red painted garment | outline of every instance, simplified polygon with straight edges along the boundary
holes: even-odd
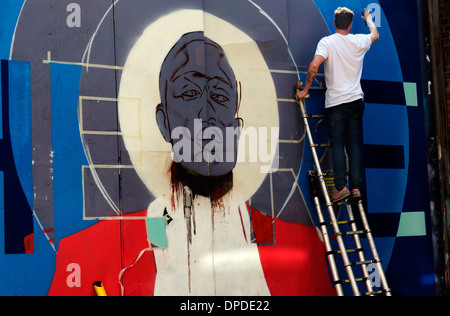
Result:
[[[147,239],[146,222],[142,219],[134,220],[107,220],[101,221],[86,229],[61,240],[56,258],[56,264],[54,276],[48,294],[50,296],[92,296],[96,295],[92,284],[97,281],[102,282],[109,297],[122,295],[121,283],[123,287],[123,294],[129,296],[152,296],[154,292],[154,287],[156,275],[156,267],[153,252],[149,247]],[[268,288],[273,296],[316,296],[320,295],[329,296],[336,294],[327,269],[324,246],[319,238],[315,227],[290,223],[274,219],[276,244],[258,246],[261,262]],[[271,241],[273,237],[271,219],[256,210],[252,210],[252,222],[258,243]],[[80,287],[68,287],[74,285],[72,278],[78,276],[73,273],[78,273],[81,281]],[[79,266],[79,272],[68,268],[73,262]],[[133,215],[145,217],[148,211],[142,211]],[[119,283],[119,274],[125,267],[129,267],[124,271]]]

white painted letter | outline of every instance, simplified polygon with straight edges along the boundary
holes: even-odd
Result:
[[[66,280],[66,283],[68,287],[72,288],[77,287],[81,287],[81,269],[79,265],[75,263],[72,263],[67,266],[66,270],[67,272],[71,272],[68,276]]]
[[[79,4],[75,3],[70,3],[67,7],[67,12],[71,12],[68,16],[66,20],[67,26],[71,28],[76,27],[81,27],[81,9]]]

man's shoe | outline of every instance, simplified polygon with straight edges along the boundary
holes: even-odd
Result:
[[[352,190],[350,199],[348,200],[352,203],[357,203],[362,200],[361,195],[361,194],[359,189],[356,189]]]
[[[335,189],[333,190],[332,195],[332,202],[335,203],[342,201],[346,199],[351,195],[347,187],[344,187],[343,189],[339,191]]]

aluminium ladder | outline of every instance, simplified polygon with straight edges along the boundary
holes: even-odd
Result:
[[[317,212],[320,227],[325,245],[328,260],[335,288],[338,296],[344,296],[342,284],[350,283],[354,296],[372,296],[383,294],[386,296],[391,296],[391,291],[387,282],[366,215],[361,200],[357,204],[364,230],[358,230],[351,205],[346,204],[348,219],[347,221],[338,221],[334,209],[334,205],[331,201],[327,188],[327,184],[325,180],[326,175],[322,171],[316,149],[318,147],[323,147],[327,145],[318,145],[314,143],[308,121],[309,118],[319,118],[319,116],[308,116],[306,110],[304,101],[300,100],[299,102],[306,131],[310,145],[316,169],[315,171],[310,171],[308,176],[312,187],[313,197]],[[381,282],[381,290],[375,292],[366,266],[374,263]],[[363,247],[359,236],[365,234],[373,256],[373,260],[366,260]],[[344,280],[340,278],[335,258],[337,254],[341,255],[342,259],[348,279]],[[356,248],[347,250],[343,237],[352,235],[355,243]],[[321,208],[319,197],[324,197],[329,216],[331,222],[327,222]],[[332,227],[338,246],[339,250],[333,250],[328,230],[328,227]],[[353,269],[358,266],[362,268],[363,278],[356,278]],[[357,282],[366,282],[367,293],[361,293]],[[358,254],[359,261],[351,262],[348,255],[350,253],[354,253]],[[348,225],[352,228],[350,232],[341,232],[340,225]],[[298,82],[297,89],[301,89],[302,83]]]

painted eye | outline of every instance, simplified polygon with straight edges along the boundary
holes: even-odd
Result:
[[[229,98],[225,96],[220,94],[213,93],[212,92],[211,97],[215,102],[221,103],[224,103],[230,100],[229,99]]]
[[[200,93],[198,91],[194,90],[189,90],[185,92],[181,95],[184,98],[194,98],[200,95]]]

